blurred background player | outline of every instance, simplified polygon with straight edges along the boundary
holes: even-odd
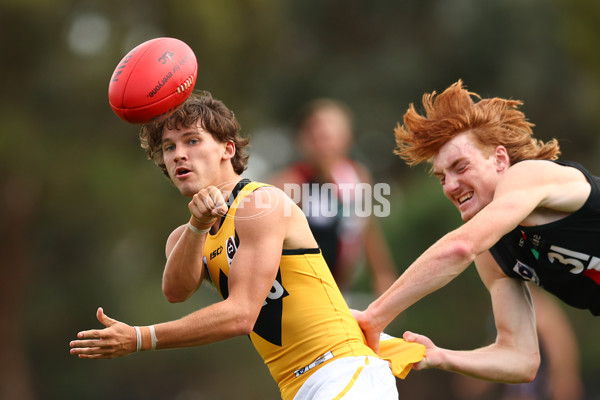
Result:
[[[296,144],[301,158],[276,174],[269,181],[285,190],[288,184],[298,185],[304,190],[310,191],[311,205],[299,204],[306,214],[311,229],[318,243],[338,285],[349,303],[354,299],[353,286],[362,266],[366,263],[370,269],[373,291],[378,295],[384,292],[395,280],[398,275],[395,269],[392,257],[376,217],[358,217],[354,211],[355,202],[362,200],[356,197],[355,185],[363,183],[371,184],[371,175],[366,167],[349,156],[353,143],[353,115],[348,106],[341,102],[333,99],[321,98],[309,102],[300,109],[295,122]],[[314,192],[332,188],[336,189],[327,203],[323,201],[325,196]],[[331,217],[325,211],[337,206],[337,212]],[[320,198],[321,202],[313,201]],[[307,198],[305,192],[303,198]]]

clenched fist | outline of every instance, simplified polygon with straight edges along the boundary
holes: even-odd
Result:
[[[210,186],[209,187],[202,189],[193,196],[188,206],[191,213],[194,218],[198,223],[196,228],[203,229],[211,227],[219,216],[224,216],[228,209],[222,193],[216,186]]]

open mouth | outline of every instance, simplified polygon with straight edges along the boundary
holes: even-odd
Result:
[[[473,197],[473,193],[471,192],[466,194],[465,194],[457,198],[457,200],[460,206],[461,205],[465,203],[465,202],[469,200]]]
[[[190,173],[191,171],[188,169],[184,167],[178,167],[175,171],[175,176],[180,177],[184,176]]]

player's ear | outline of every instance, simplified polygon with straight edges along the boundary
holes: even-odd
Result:
[[[222,154],[223,159],[229,159],[233,158],[236,152],[235,142],[231,141],[227,141],[225,144],[223,155]]]
[[[498,172],[501,172],[507,169],[510,165],[510,157],[507,150],[504,146],[500,145],[495,148],[494,155],[496,164],[496,168]]]

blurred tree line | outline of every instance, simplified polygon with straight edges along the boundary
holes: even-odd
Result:
[[[138,354],[119,360],[92,362],[68,355],[68,343],[79,330],[100,327],[93,314],[102,305],[108,315],[131,324],[143,325],[176,318],[218,299],[212,290],[204,290],[185,304],[169,305],[160,292],[166,235],[187,217],[187,203],[143,154],[137,140],[137,127],[120,121],[107,106],[107,85],[113,69],[128,50],[152,37],[171,36],[184,40],[194,49],[200,66],[196,89],[208,90],[231,107],[254,144],[249,171],[257,180],[265,169],[279,167],[295,155],[289,145],[291,119],[299,105],[314,97],[331,96],[347,102],[356,112],[357,132],[356,156],[371,167],[377,181],[392,184],[392,215],[382,220],[400,272],[439,236],[461,223],[424,167],[411,170],[393,156],[393,128],[411,102],[419,105],[423,92],[440,91],[459,79],[483,97],[498,96],[520,99],[539,139],[559,138],[565,159],[578,160],[600,175],[598,125],[600,117],[600,2],[585,0],[425,0],[408,2],[344,0],[303,1],[235,0],[207,1],[156,0],[6,0],[0,3],[2,95],[0,99],[0,195],[2,276],[0,280],[0,399],[277,399],[279,391],[245,337],[196,349]],[[489,299],[473,270],[443,289],[419,302],[392,325],[390,333],[399,335],[406,329],[427,333],[441,346],[473,348],[487,338]],[[583,368],[589,393],[597,393],[600,351],[598,322],[587,312],[568,309],[581,343]],[[413,399],[435,398],[433,380],[447,380],[448,373],[413,372],[404,383]]]

